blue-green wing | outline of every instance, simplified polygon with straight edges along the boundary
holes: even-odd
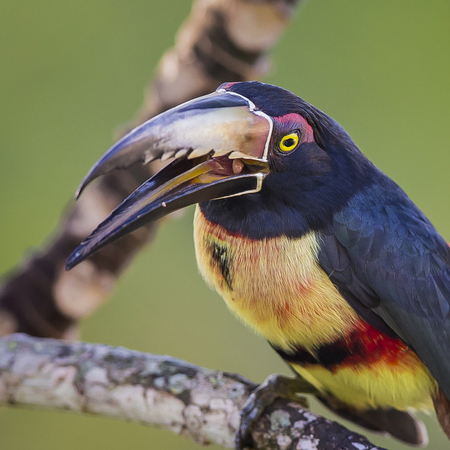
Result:
[[[384,332],[397,335],[412,347],[428,368],[450,399],[450,250],[447,244],[424,215],[397,185],[388,180],[382,185],[372,186],[357,194],[344,209],[335,215],[333,225],[323,233],[319,262],[345,298],[364,319]]]

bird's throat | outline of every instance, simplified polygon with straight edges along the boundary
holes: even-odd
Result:
[[[246,323],[279,348],[288,350],[300,345],[311,350],[322,344],[332,342],[352,327],[357,318],[356,314],[343,298],[317,263],[317,255],[319,247],[318,237],[314,232],[297,239],[289,238],[285,236],[263,239],[252,239],[229,232],[222,226],[208,221],[197,206],[194,225],[196,253],[200,271],[207,282],[219,292],[231,310]]]

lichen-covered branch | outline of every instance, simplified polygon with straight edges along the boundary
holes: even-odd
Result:
[[[72,251],[120,202],[159,167],[157,163],[146,166],[136,165],[132,170],[115,172],[106,176],[88,188],[76,205],[71,205],[45,250],[28,258],[25,266],[12,275],[0,291],[0,335],[19,331],[41,337],[74,338],[77,324],[80,319],[89,315],[105,301],[118,276],[135,254],[155,234],[155,224],[150,224],[108,246],[70,272],[64,270],[65,260]],[[157,68],[154,80],[148,91],[144,104],[132,126],[141,123],[152,116],[189,99],[215,90],[222,82],[258,79],[269,69],[267,55],[289,23],[294,8],[301,0],[196,0],[193,4],[192,13],[178,33],[175,46],[164,54]],[[99,149],[93,161],[105,150]]]
[[[72,343],[47,339],[34,338],[21,334],[0,338],[0,402],[12,405],[59,409],[105,416],[132,421],[167,429],[203,445],[214,443],[232,449],[240,420],[240,410],[250,394],[257,386],[239,375],[205,369],[167,356],[158,356],[100,344]],[[339,424],[312,413],[298,404],[279,399],[269,406],[251,434],[257,448],[336,450],[340,449],[365,450],[380,450],[361,436],[348,430]]]

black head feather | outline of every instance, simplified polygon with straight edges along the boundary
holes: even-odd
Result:
[[[308,122],[313,129],[316,143],[323,148],[328,145],[339,142],[343,142],[350,147],[356,147],[348,133],[332,118],[304,100],[286,89],[273,85],[255,81],[225,84],[218,88],[224,88],[228,91],[235,92],[251,100],[255,105],[259,109],[272,117],[277,117],[291,113],[296,113],[302,115]]]
[[[359,150],[345,130],[329,116],[292,93],[279,87],[258,82],[224,84],[220,88],[237,93],[252,101],[259,110],[274,118],[274,130],[271,142],[269,161],[271,172],[265,179],[260,192],[227,199],[216,200],[202,203],[201,208],[208,219],[222,225],[230,231],[254,238],[273,237],[283,235],[299,237],[311,230],[319,230],[325,228],[330,222],[334,214],[347,204],[350,199],[365,185],[372,182],[380,173]],[[276,153],[277,138],[280,133],[290,131],[277,129],[277,119],[291,113],[302,116],[313,130],[314,138],[313,142],[305,142],[289,155],[280,155]]]

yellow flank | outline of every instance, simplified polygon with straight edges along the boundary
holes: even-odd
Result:
[[[365,366],[351,367],[344,367],[332,372],[321,366],[312,366],[302,367],[298,365],[292,365],[294,370],[318,389],[330,393],[339,400],[356,408],[362,410],[370,408],[394,408],[402,411],[410,408],[423,410],[432,408],[431,393],[436,392],[437,384],[428,371],[412,352],[410,360],[411,365],[407,365],[402,362],[398,365],[391,366],[382,361]]]
[[[331,343],[348,334],[361,319],[342,297],[317,262],[320,241],[316,233],[312,232],[299,239],[291,239],[284,236],[259,240],[234,236],[219,225],[207,221],[197,205],[194,222],[194,234],[196,253],[200,272],[208,284],[219,292],[233,313],[277,347],[286,351],[300,346],[314,354],[314,350],[324,344]],[[339,367],[332,371],[319,365],[292,366],[298,373],[318,388],[357,408],[388,407],[403,409],[408,407],[421,408],[430,407],[430,393],[436,389],[436,383],[425,367],[412,351],[395,365],[381,360],[367,364]]]

